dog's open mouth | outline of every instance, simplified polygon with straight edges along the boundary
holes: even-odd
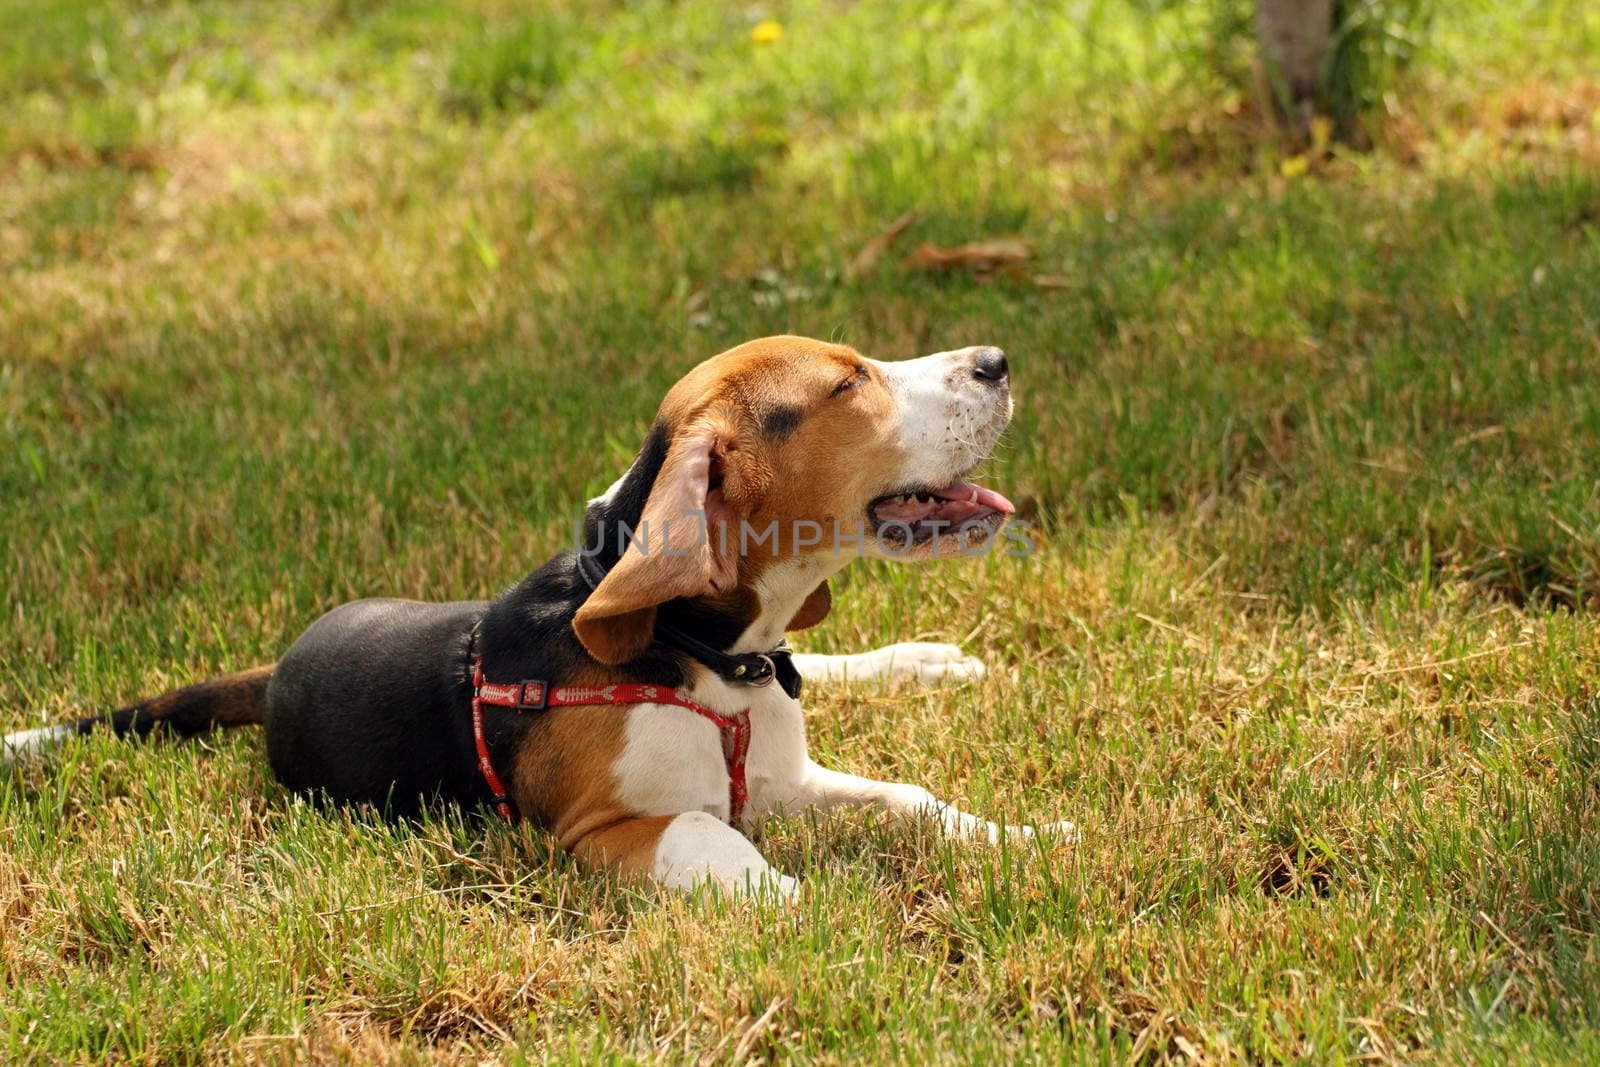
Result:
[[[868,506],[868,515],[880,540],[913,545],[931,541],[940,536],[986,536],[999,527],[1016,509],[1007,498],[994,490],[959,480],[949,485],[936,489],[917,488],[879,497]]]

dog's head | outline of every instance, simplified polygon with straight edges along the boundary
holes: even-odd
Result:
[[[664,399],[649,439],[629,471],[591,505],[588,537],[610,569],[574,619],[574,629],[587,650],[603,663],[622,663],[636,656],[651,641],[657,607],[680,598],[711,598],[752,615],[779,610],[791,630],[818,623],[829,608],[826,577],[858,553],[908,561],[957,552],[992,537],[1014,508],[1002,495],[962,480],[988,454],[1009,421],[1012,412],[1007,361],[999,348],[977,346],[891,364],[868,359],[847,346],[782,335],[746,343],[701,363],[674,386]]]

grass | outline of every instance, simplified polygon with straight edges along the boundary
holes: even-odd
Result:
[[[949,847],[921,828],[857,816],[772,822],[762,847],[808,887],[793,913],[692,902],[579,872],[540,835],[442,811],[413,826],[307,808],[270,781],[256,732],[167,747],[92,738],[0,779],[0,1057],[8,1061],[792,1059],[1593,1061],[1600,1053],[1600,630],[1600,302],[1600,20],[1584,3],[1460,4],[1439,12],[1371,124],[1372,150],[1284,158],[1239,73],[1231,5],[574,4],[315,2],[22,5],[0,6],[0,726],[34,727],[276,656],[321,611],[355,596],[480,597],[507,586],[568,540],[575,510],[627,463],[664,388],[698,358],[769,331],[837,337],[884,358],[992,341],[1012,355],[1019,415],[990,473],[1039,528],[1036,555],[906,570],[857,564],[808,648],[845,651],[915,637],[963,641],[993,668],[984,686],[938,693],[830,690],[809,698],[811,742],[822,759],[856,772],[919,782],[981,814],[1079,821],[1084,842],[1058,851]],[[1020,274],[928,276],[901,265],[912,246],[1013,236],[1035,253]],[[846,269],[859,248],[908,209],[919,213],[897,249],[863,274]],[[786,28],[770,47],[748,35],[768,15]]]

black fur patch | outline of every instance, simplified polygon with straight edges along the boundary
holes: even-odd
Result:
[[[800,422],[802,414],[799,408],[785,405],[773,408],[762,418],[761,429],[765,435],[781,441],[792,433]]]
[[[637,528],[650,493],[666,459],[669,443],[666,427],[658,422],[651,430],[634,461],[610,499],[591,507],[585,515],[582,550],[594,556],[607,570],[617,562],[626,546],[629,531]]]

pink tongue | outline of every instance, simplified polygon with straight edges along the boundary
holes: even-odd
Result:
[[[933,494],[942,500],[969,502],[1009,515],[1015,513],[1015,506],[1003,495],[993,490],[963,481],[959,481],[938,491]]]

